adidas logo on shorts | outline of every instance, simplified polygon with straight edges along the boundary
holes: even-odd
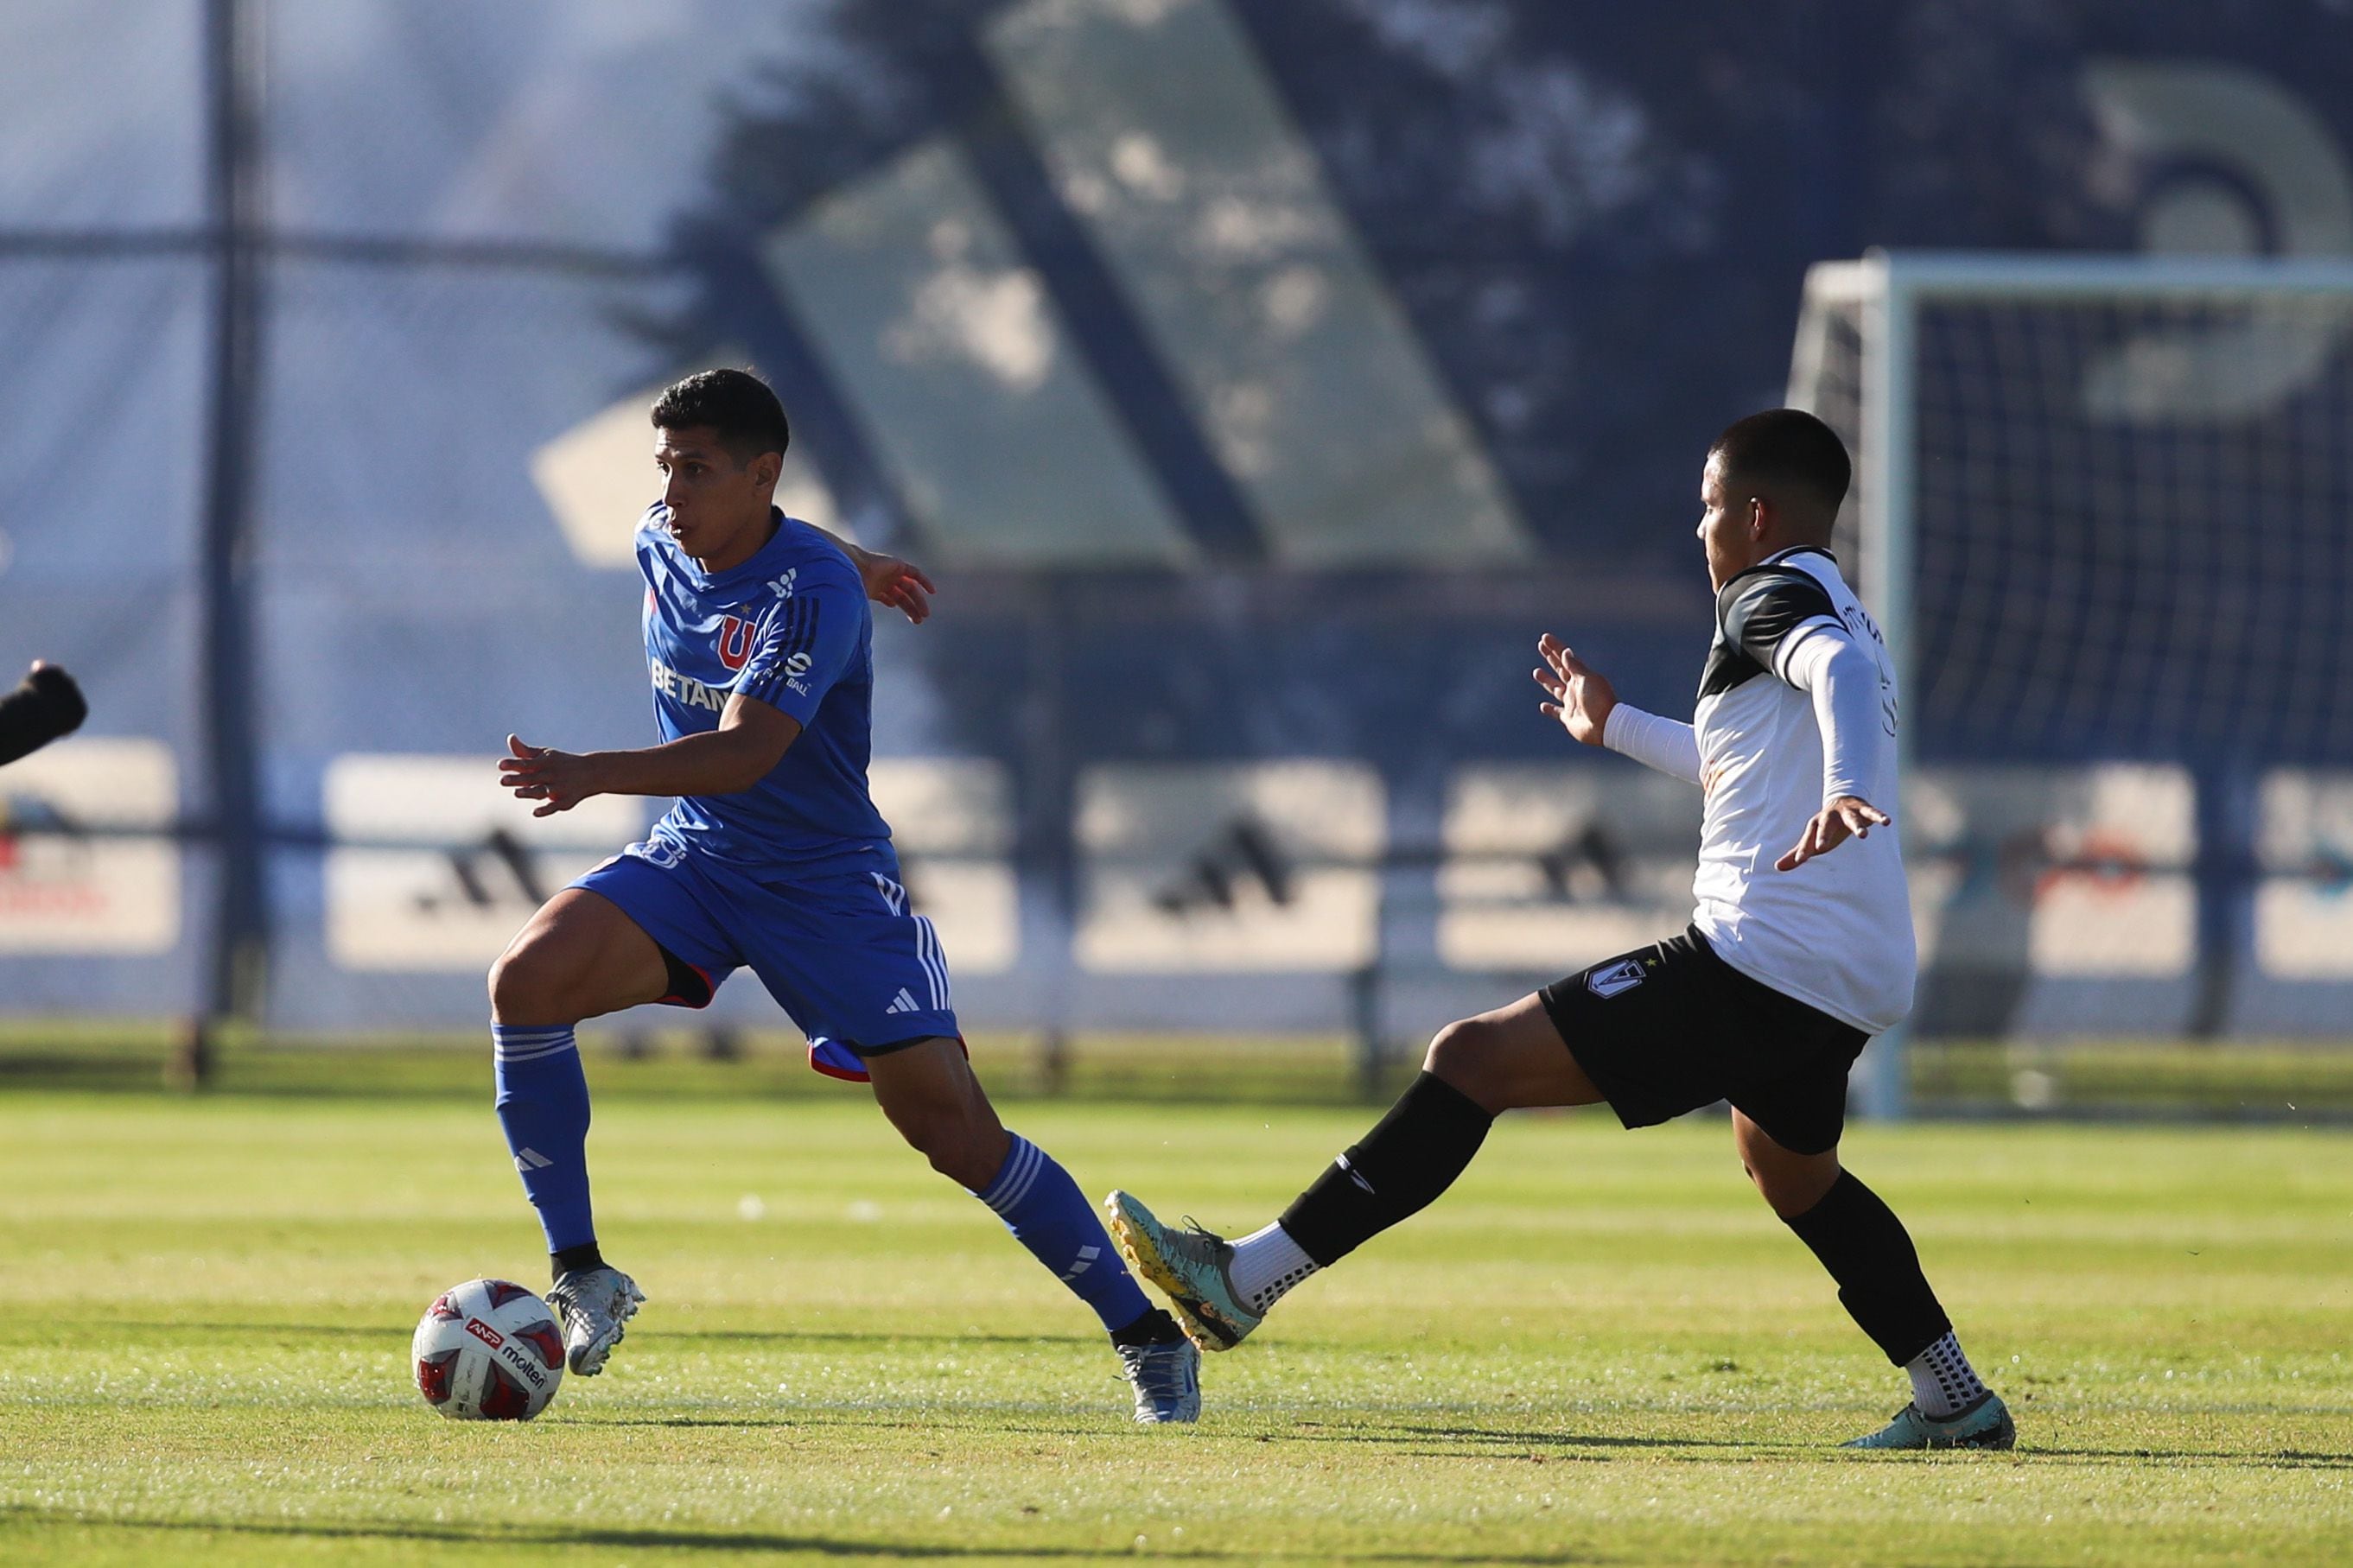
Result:
[[[895,997],[885,1008],[886,1016],[912,1013],[922,1010],[907,988],[902,987]]]
[[[1586,986],[1595,994],[1604,999],[1614,997],[1641,984],[1645,977],[1642,963],[1639,958],[1628,958],[1588,972]]]

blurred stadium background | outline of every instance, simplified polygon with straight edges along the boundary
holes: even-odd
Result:
[[[797,423],[786,510],[924,562],[943,584],[933,625],[878,624],[877,787],[982,1048],[1037,1082],[1211,1093],[1227,1076],[1335,1094],[1399,1069],[1434,1026],[1683,923],[1696,816],[1688,791],[1568,743],[1535,714],[1530,645],[1556,629],[1646,707],[1685,710],[1711,621],[1692,524],[1704,445],[1730,418],[1792,396],[1842,424],[1864,458],[1854,556],[1911,661],[1908,835],[1927,969],[1905,1073],[1875,1079],[1876,1109],[2353,1116],[2353,5],[2332,0],[2163,6],[2105,0],[1570,8],[1530,0],[16,0],[0,13],[0,575],[11,657],[64,662],[91,693],[89,729],[0,775],[0,1065],[21,1082],[267,1068],[295,1087],[396,1081],[385,1047],[439,1043],[477,1075],[485,967],[542,895],[638,833],[648,803],[605,798],[543,824],[500,797],[490,762],[508,732],[573,749],[644,744],[650,732],[628,531],[653,489],[644,403],[680,373],[734,362],[771,376]],[[705,1017],[622,1018],[605,1037],[726,1081],[789,1082],[781,1016],[747,979]]]

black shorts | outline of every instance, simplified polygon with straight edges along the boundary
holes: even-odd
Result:
[[[1835,1147],[1842,1132],[1849,1071],[1869,1037],[1864,1032],[1742,974],[1721,959],[1695,927],[1681,935],[1603,963],[1541,989],[1538,997],[1576,1060],[1628,1128],[1657,1124],[1722,1099],[1746,1115],[1780,1145],[1800,1154],[1816,1154]]]

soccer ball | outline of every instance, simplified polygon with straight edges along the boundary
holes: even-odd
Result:
[[[530,1420],[546,1407],[561,1384],[566,1361],[563,1336],[551,1310],[542,1299],[519,1284],[501,1279],[477,1279],[452,1288],[435,1300],[419,1322],[413,1340],[414,1376],[425,1400],[446,1417],[471,1420]]]

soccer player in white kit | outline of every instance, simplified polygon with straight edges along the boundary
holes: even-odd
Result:
[[[1911,1008],[1917,964],[1904,868],[1888,811],[1896,802],[1896,681],[1881,633],[1847,586],[1828,547],[1852,467],[1837,435],[1810,414],[1781,408],[1736,421],[1712,444],[1703,472],[1701,538],[1718,620],[1690,725],[1620,703],[1609,682],[1548,634],[1540,643],[1543,710],[1582,743],[1610,748],[1703,789],[1704,821],[1692,926],[1681,935],[1598,964],[1495,1011],[1449,1025],[1432,1039],[1421,1075],[1371,1132],[1337,1160],[1275,1223],[1232,1243],[1201,1229],[1166,1227],[1124,1192],[1108,1200],[1114,1233],[1142,1274],[1169,1294],[1198,1344],[1229,1350],[1293,1286],[1435,1200],[1466,1168],[1502,1110],[1607,1102],[1629,1128],[1655,1124],[1720,1100],[1729,1102],[1739,1156],[1767,1204],[1829,1269],[1849,1314],[1910,1380],[1915,1398],[1886,1427],[1848,1445],[1866,1448],[2010,1448],[2016,1437],[2010,1412],[1972,1370],[1898,1217],[1838,1160],[1850,1068],[1869,1037],[1898,1024]]]

